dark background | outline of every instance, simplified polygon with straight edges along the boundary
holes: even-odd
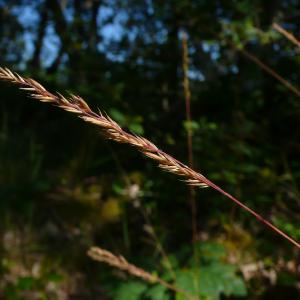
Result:
[[[192,130],[193,140],[194,168],[245,202],[295,239],[300,241],[300,193],[299,189],[300,171],[300,98],[244,54],[246,50],[298,88],[299,82],[300,50],[271,27],[275,21],[296,36],[300,35],[300,4],[295,0],[267,1],[243,0],[239,1],[215,0],[142,1],[126,0],[45,0],[31,1],[0,1],[0,65],[36,79],[51,91],[80,94],[93,108],[106,112],[125,129],[148,138],[165,151],[188,164],[187,131]],[[145,159],[134,149],[105,140],[96,128],[61,110],[32,100],[9,84],[0,82],[0,262],[0,299],[185,299],[157,285],[150,285],[90,259],[85,255],[90,246],[101,246],[156,274],[202,299],[299,299],[299,251],[285,240],[269,230],[218,193],[210,189],[196,191],[198,233],[193,244],[189,188],[174,176],[161,172],[152,161]],[[183,81],[182,32],[187,33],[192,122],[186,121]],[[176,276],[174,280],[168,262]]]

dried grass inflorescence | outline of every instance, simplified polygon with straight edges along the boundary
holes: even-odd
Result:
[[[55,94],[49,92],[40,84],[34,80],[29,78],[24,78],[6,68],[0,68],[0,80],[4,80],[12,83],[29,92],[31,97],[42,102],[48,102],[65,110],[76,114],[85,121],[100,127],[104,135],[108,138],[118,142],[130,144],[135,147],[146,156],[152,159],[158,163],[160,168],[164,170],[184,178],[185,182],[189,185],[201,187],[211,187],[228,198],[242,208],[252,214],[255,218],[275,232],[280,235],[300,249],[300,244],[281,230],[265,219],[260,215],[237,199],[212,182],[204,176],[164,152],[148,140],[142,137],[126,132],[114,121],[108,116],[101,113],[97,114],[93,112],[84,100],[80,96],[70,95],[68,99],[59,93]]]
[[[133,276],[137,277],[143,280],[152,284],[156,283],[166,287],[168,289],[177,293],[184,295],[186,299],[194,300],[198,298],[190,295],[180,288],[164,280],[159,277],[148,272],[134,265],[129,263],[123,256],[117,256],[110,252],[104,249],[97,247],[91,247],[87,253],[92,259],[101,262],[105,263],[111,266],[126,272]]]
[[[146,271],[131,264],[122,256],[117,256],[106,250],[98,247],[93,247],[91,248],[90,248],[87,254],[93,259],[97,261],[105,263],[111,266],[127,272],[132,275],[140,278],[150,283],[156,283],[157,281],[157,277],[147,272]]]
[[[30,92],[29,96],[42,102],[48,102],[65,110],[76,114],[85,121],[100,127],[104,135],[108,138],[118,142],[130,144],[135,147],[145,155],[158,163],[160,168],[171,173],[184,177],[188,184],[201,187],[208,187],[205,181],[205,177],[191,169],[187,166],[157,148],[153,143],[142,137],[125,132],[117,123],[108,116],[101,113],[97,114],[91,110],[87,103],[79,96],[71,95],[67,98],[60,94],[53,94],[48,91],[40,84],[34,80],[29,78],[24,78],[6,68],[0,68],[0,79],[8,81],[17,85],[23,90]]]

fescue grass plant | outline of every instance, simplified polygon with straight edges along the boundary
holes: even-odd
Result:
[[[178,176],[187,184],[192,187],[207,188],[212,188],[228,198],[244,210],[248,212],[263,224],[298,248],[300,248],[300,244],[281,230],[268,221],[255,211],[205,177],[202,173],[196,171],[163,151],[150,141],[145,138],[125,131],[113,120],[108,115],[104,114],[100,111],[97,113],[91,110],[87,103],[79,96],[70,94],[67,98],[59,93],[52,93],[45,89],[41,84],[30,78],[25,78],[13,72],[6,68],[0,68],[0,79],[11,83],[28,92],[30,97],[42,102],[47,102],[64,110],[73,113],[86,122],[99,127],[104,137],[112,140],[116,142],[129,144],[139,151],[145,156],[155,161],[162,170],[166,171]],[[100,261],[124,271],[149,283],[154,284],[158,284],[178,294],[180,294],[186,299],[199,299],[190,294],[185,290],[175,284],[171,283],[136,266],[127,262],[122,256],[117,256],[106,250],[97,247],[93,247],[88,251],[88,255],[95,260]]]
[[[67,98],[60,93],[54,94],[46,90],[41,84],[30,78],[25,78],[13,72],[6,68],[0,68],[0,79],[15,84],[21,89],[29,92],[30,97],[37,100],[50,103],[67,111],[75,114],[85,121],[94,125],[100,127],[103,136],[116,142],[129,144],[137,149],[147,157],[155,161],[162,170],[169,172],[181,177],[188,185],[203,188],[211,187],[237,204],[238,206],[247,211],[259,221],[300,249],[300,244],[264,218],[259,214],[225,191],[207,178],[202,174],[194,170],[171,156],[160,149],[154,144],[143,137],[130,133],[126,132],[113,120],[107,115],[102,114],[100,110],[98,113],[93,112],[85,101],[79,96],[75,95],[71,95]]]

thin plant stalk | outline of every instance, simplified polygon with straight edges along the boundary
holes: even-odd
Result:
[[[158,236],[153,226],[145,209],[141,208],[141,212],[145,220],[148,227],[146,231],[153,239],[154,242],[157,249],[160,253],[165,262],[165,267],[168,271],[171,277],[175,282],[176,278],[176,274],[173,268],[172,264],[166,251],[163,246],[163,245]]]
[[[47,102],[59,107],[69,112],[76,114],[82,119],[87,122],[95,125],[101,128],[103,135],[107,138],[120,143],[126,143],[136,148],[146,156],[157,162],[160,168],[183,178],[186,183],[190,185],[197,186],[201,188],[210,187],[217,191],[235,203],[241,208],[249,213],[270,229],[288,241],[295,246],[300,249],[300,243],[278,228],[255,211],[227,192],[200,173],[194,170],[189,167],[158,148],[155,144],[144,138],[124,131],[119,125],[108,116],[104,116],[100,111],[98,114],[92,111],[88,105],[80,96],[70,95],[68,99],[59,93],[55,94],[48,92],[41,84],[30,78],[25,78],[16,73],[14,73],[8,69],[0,68],[0,80],[6,81],[16,85],[20,88],[29,92],[30,97],[42,102]]]
[[[188,75],[189,67],[188,37],[186,32],[184,30],[182,33],[182,57],[183,79],[183,87],[184,91],[185,107],[187,126],[187,141],[188,159],[188,163],[191,168],[194,168],[193,147],[193,134],[191,126],[192,119],[191,112],[191,95],[190,84]],[[197,209],[195,187],[190,185],[189,189],[190,197],[191,212],[192,222],[192,240],[194,244],[197,240],[198,233],[197,218]],[[198,252],[194,246],[193,252],[195,263],[197,266],[196,271],[193,277],[195,289],[197,290],[197,294],[199,294],[199,287],[197,277],[199,277],[199,259]]]
[[[149,235],[152,239],[156,247],[156,248],[165,262],[165,267],[169,273],[170,277],[175,281],[176,279],[176,275],[173,269],[171,262],[167,253],[154,228],[146,210],[142,205],[138,205],[137,208],[140,212],[145,221],[147,228],[147,230],[145,230]],[[108,143],[108,147],[112,155],[113,159],[123,178],[124,182],[128,188],[132,185],[131,181],[129,177],[124,170],[123,166],[118,157]]]
[[[182,32],[182,56],[183,78],[183,87],[184,91],[185,107],[187,126],[187,141],[188,159],[188,163],[191,168],[194,168],[193,147],[193,135],[191,125],[192,120],[191,111],[191,96],[189,80],[188,74],[189,68],[188,44],[187,33]],[[198,230],[197,225],[197,206],[195,196],[195,188],[191,185],[189,190],[190,194],[190,200],[192,223],[192,239],[195,243],[197,239]]]
[[[288,89],[293,92],[296,96],[300,97],[300,91],[292,84],[287,80],[280,75],[273,69],[267,65],[258,58],[246,50],[244,49],[238,49],[242,54],[253,62],[257,65],[274,78],[281,83]]]
[[[291,33],[286,30],[281,26],[277,23],[274,22],[272,25],[273,28],[277,31],[283,35],[290,41],[294,44],[300,49],[300,41]]]

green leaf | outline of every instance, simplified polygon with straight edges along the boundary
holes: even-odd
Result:
[[[240,278],[236,277],[231,282],[230,288],[231,288],[229,292],[225,293],[227,295],[233,295],[241,297],[243,297],[247,296],[247,290],[244,281]]]
[[[236,275],[236,267],[232,265],[220,263],[216,262],[206,266],[200,267],[199,283],[200,289],[200,294],[207,297],[216,300],[220,299],[221,294],[228,296],[232,295],[239,296],[243,296],[247,295],[246,288],[241,278]]]
[[[207,242],[205,243],[201,243],[197,245],[196,244],[196,249],[198,249],[200,257],[202,257],[205,261],[210,262],[219,261],[224,258],[225,258],[227,253],[225,248],[221,245],[216,243],[211,243]]]
[[[198,283],[199,283],[197,278],[195,277],[195,273],[194,273],[190,270],[182,270],[176,273],[176,286],[180,287],[183,290],[187,293],[193,296],[197,296],[198,295],[197,291],[198,291],[197,287]],[[176,300],[185,300],[185,296],[181,294],[176,294]]]
[[[246,296],[247,292],[246,287],[242,279],[236,273],[236,267],[233,265],[223,263],[219,261],[212,261],[214,262],[199,267],[199,269],[187,269],[178,271],[176,275],[176,285],[191,295],[200,297],[201,299],[220,300],[222,295],[231,296]],[[176,295],[176,300],[181,300],[185,299],[183,295]]]
[[[168,300],[170,299],[170,295],[167,293],[167,289],[163,286],[159,285],[156,285],[148,290],[145,295],[148,298],[152,300]]]
[[[137,281],[130,281],[132,282],[123,283],[120,285],[116,292],[114,299],[117,300],[128,300],[128,299],[132,300],[136,300],[140,299],[140,298],[147,288],[147,284]]]

